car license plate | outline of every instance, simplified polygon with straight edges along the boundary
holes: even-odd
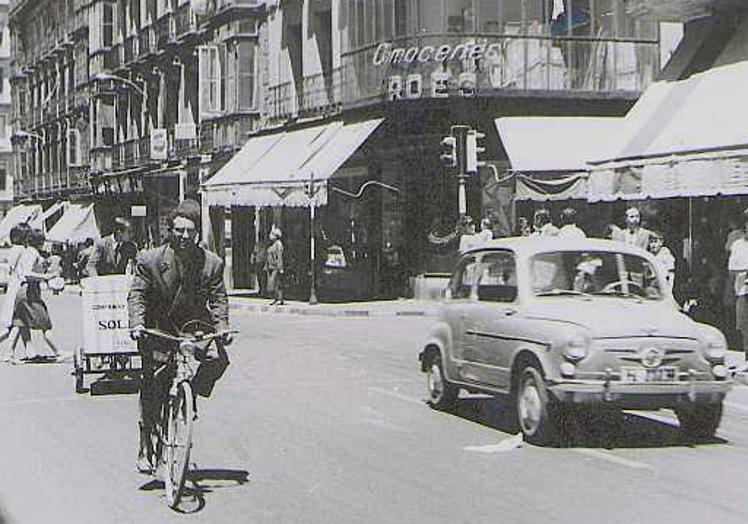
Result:
[[[621,381],[627,383],[671,382],[677,381],[677,367],[671,366],[663,366],[656,368],[630,367],[621,367]]]

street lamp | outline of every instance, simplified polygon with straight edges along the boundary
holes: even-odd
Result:
[[[315,187],[314,172],[311,171],[306,193],[309,200],[310,226],[310,290],[309,305],[316,305],[318,302],[316,291],[316,257],[315,234],[315,213],[316,209],[315,202],[315,197],[320,188],[319,186]]]
[[[91,77],[92,80],[97,81],[115,81],[123,83],[133,88],[137,92],[145,99],[148,99],[146,91],[141,88],[138,84],[127,78],[116,75],[111,74],[102,72],[103,73],[98,73]]]

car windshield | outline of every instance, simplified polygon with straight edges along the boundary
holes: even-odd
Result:
[[[558,251],[541,253],[533,256],[531,260],[531,279],[533,293],[537,296],[616,296],[640,298],[654,300],[662,299],[663,293],[653,267],[645,258],[635,255],[606,251]]]

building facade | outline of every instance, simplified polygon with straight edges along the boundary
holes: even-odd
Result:
[[[303,193],[312,170],[325,197],[315,196],[315,259],[322,287],[355,289],[359,297],[401,292],[403,277],[448,270],[456,257],[457,179],[439,162],[440,142],[454,124],[465,124],[486,134],[484,160],[491,165],[467,181],[467,212],[477,220],[490,215],[496,235],[513,232],[513,184],[501,182],[509,164],[493,119],[513,115],[623,115],[659,71],[658,25],[651,20],[630,17],[623,0],[457,0],[453,1],[401,0],[319,1],[291,0],[267,3],[267,42],[262,52],[265,75],[263,129],[248,138],[242,173],[221,172],[205,186],[208,204],[256,226],[255,239],[262,240],[272,224],[282,227],[295,268],[291,272],[304,297],[310,257],[310,215]],[[346,130],[367,128],[371,133],[351,152]],[[252,239],[234,247],[234,263],[250,255]],[[345,158],[332,172],[322,170],[323,160],[336,154]],[[272,174],[263,160],[275,155],[283,160]],[[290,161],[299,142],[307,149],[292,167]],[[212,227],[220,230],[221,218]]]
[[[8,26],[8,10],[9,4],[8,0],[0,0],[0,214],[4,214],[12,207],[13,197],[13,164],[12,145],[10,140],[11,132],[11,88],[9,79],[10,55],[10,34]]]
[[[258,128],[260,120],[258,50],[264,1],[251,0],[11,0],[9,17],[12,39],[11,83],[15,105],[12,115],[17,175],[15,182],[16,200],[47,203],[62,200],[94,202],[101,231],[106,235],[115,216],[133,216],[140,242],[158,242],[164,232],[166,215],[183,195],[196,195],[200,183],[242,144],[246,133]]]

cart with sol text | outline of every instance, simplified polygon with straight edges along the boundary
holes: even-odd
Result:
[[[74,358],[74,371],[76,392],[81,393],[88,391],[84,386],[85,375],[95,374],[103,375],[108,379],[127,379],[138,380],[142,366],[136,343],[129,335],[127,297],[131,280],[130,275],[108,275],[81,279],[82,311],[83,346],[77,349]]]

